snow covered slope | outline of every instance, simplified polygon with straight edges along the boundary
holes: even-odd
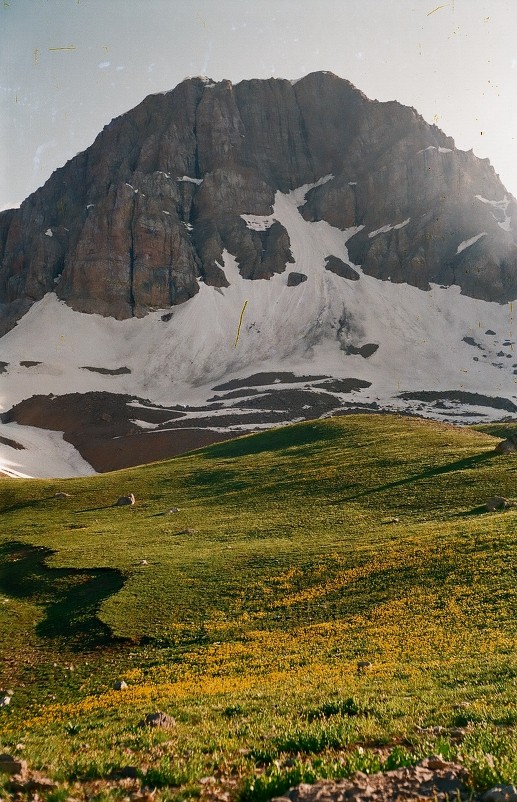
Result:
[[[488,420],[517,412],[517,356],[515,349],[513,304],[491,303],[462,295],[459,288],[434,286],[427,292],[406,284],[386,282],[364,274],[359,266],[350,264],[346,243],[359,229],[340,230],[324,222],[306,222],[298,210],[313,183],[286,194],[277,191],[273,214],[266,217],[242,215],[248,227],[264,231],[276,220],[288,231],[294,263],[268,280],[243,280],[235,259],[225,250],[223,268],[229,287],[213,287],[200,283],[200,292],[185,303],[138,318],[122,320],[75,312],[49,292],[1,339],[0,368],[0,409],[3,413],[30,396],[99,392],[126,395],[176,410],[176,416],[156,424],[139,418],[137,400],[132,424],[151,437],[156,430],[203,427],[238,432],[347,409],[352,406],[412,411],[452,421]],[[36,445],[46,455],[35,460],[36,429],[5,421],[0,427],[0,471],[41,476],[82,474],[91,469],[58,434],[42,434]],[[352,267],[359,279],[343,278],[325,267],[329,255]],[[275,403],[275,391],[289,389],[293,403]],[[385,227],[403,227],[408,220],[385,220]],[[311,399],[319,396],[324,407],[313,408]],[[458,241],[457,249],[465,249],[472,243]],[[25,448],[15,448],[6,441],[14,441]],[[292,287],[291,273],[300,274]],[[218,388],[227,394],[213,397]],[[326,175],[317,185],[332,179]]]

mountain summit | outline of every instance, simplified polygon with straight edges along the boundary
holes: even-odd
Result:
[[[228,280],[221,266],[224,248],[236,257],[243,279],[267,279],[286,270],[292,258],[288,233],[277,220],[258,232],[243,219],[242,214],[271,215],[276,191],[285,193],[328,176],[332,179],[309,193],[301,210],[304,220],[323,220],[342,230],[361,225],[362,229],[348,246],[352,260],[360,263],[367,274],[428,289],[430,282],[458,285],[470,296],[503,302],[517,297],[517,250],[510,224],[517,219],[517,206],[505,191],[488,162],[454,149],[454,142],[412,110],[397,103],[370,101],[347,81],[328,73],[314,73],[296,82],[274,79],[215,83],[205,78],[187,79],[171,92],[147,97],[139,106],[111,122],[90,147],[66,164],[16,210],[0,214],[0,295],[4,325],[50,290],[76,310],[124,318],[184,302],[199,292],[199,279],[213,287],[227,287]]]
[[[172,91],[152,96],[105,127],[92,145],[57,171],[17,209],[0,213],[0,333],[4,334],[0,379],[7,405],[50,392],[53,400],[73,391],[79,397],[89,391],[165,404],[181,421],[166,431],[190,428],[226,436],[228,431],[333,413],[360,393],[362,402],[376,408],[392,405],[449,418],[467,405],[514,412],[513,309],[504,305],[517,298],[517,205],[487,161],[456,149],[453,140],[409,107],[370,100],[347,81],[323,71],[294,82],[276,79],[216,83],[206,78],[188,78]],[[54,419],[53,428],[64,430],[49,412],[41,413],[13,412],[3,419],[33,422]],[[482,399],[496,393],[497,404]]]

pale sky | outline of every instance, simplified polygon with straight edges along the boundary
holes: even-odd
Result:
[[[187,76],[206,75],[216,80],[279,77],[295,79],[315,70],[329,70],[350,81],[372,99],[393,100],[415,107],[428,122],[434,122],[456,141],[457,147],[489,158],[507,188],[517,197],[517,0],[312,0],[0,0],[0,209],[17,205],[46,180],[53,170],[90,145],[102,127],[152,93],[171,89]]]

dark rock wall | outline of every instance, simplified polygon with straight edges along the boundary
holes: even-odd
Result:
[[[278,222],[263,233],[249,230],[240,214],[270,215],[275,195],[332,174],[334,178],[310,191],[301,212],[306,220],[325,220],[337,227],[365,226],[349,243],[350,258],[371,275],[427,288],[430,282],[460,285],[464,293],[501,302],[517,297],[517,248],[512,234],[500,228],[505,213],[474,198],[476,194],[499,202],[506,192],[488,162],[455,150],[453,141],[411,109],[396,103],[371,102],[348,82],[328,73],[314,73],[295,83],[278,79],[212,83],[204,78],[188,79],[171,92],[151,96],[104,128],[90,148],[67,163],[17,209],[0,213],[0,335],[36,300],[52,289],[74,309],[122,318],[184,302],[198,291],[198,278],[217,287],[228,284],[221,266],[224,248],[235,256],[245,279],[266,279],[284,270],[292,259],[288,234]],[[475,244],[456,255],[457,244],[484,231],[488,233]],[[399,224],[409,217],[408,225],[369,238],[368,234],[381,226]],[[517,205],[513,198],[507,211],[517,224]]]

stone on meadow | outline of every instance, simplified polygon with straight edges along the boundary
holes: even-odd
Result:
[[[488,499],[485,505],[488,512],[496,511],[506,509],[510,504],[508,500],[503,497],[495,496]]]
[[[19,760],[10,754],[0,754],[0,773],[3,773],[13,775],[21,775],[27,772],[27,762],[23,760]]]
[[[131,493],[130,494],[123,496],[119,497],[117,501],[115,506],[121,506],[134,505],[136,500],[134,495],[135,494]]]
[[[517,787],[513,785],[499,785],[487,791],[482,798],[482,802],[517,802]]]
[[[517,452],[517,438],[515,435],[501,441],[497,444],[495,448],[495,452],[501,454],[509,454]]]
[[[140,726],[143,727],[170,729],[176,726],[176,722],[174,718],[163,712],[159,711],[154,713],[150,713],[145,716],[144,720],[140,722]]]

